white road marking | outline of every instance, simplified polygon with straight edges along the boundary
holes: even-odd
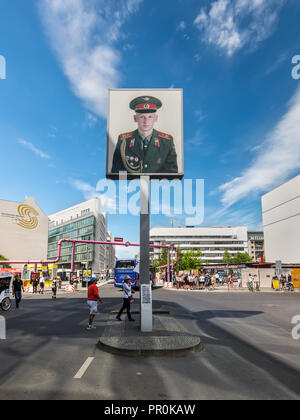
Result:
[[[77,373],[74,377],[74,379],[81,379],[89,367],[92,362],[93,362],[94,358],[95,357],[89,357]]]

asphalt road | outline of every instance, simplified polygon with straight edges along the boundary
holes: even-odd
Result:
[[[258,294],[244,293],[171,291],[158,289],[152,294],[156,305],[172,302],[174,313],[178,312],[177,320],[193,333],[200,335],[203,343],[203,351],[192,355],[177,357],[130,357],[110,354],[98,349],[96,345],[105,325],[104,321],[96,320],[97,331],[85,331],[88,315],[85,292],[59,295],[56,301],[51,301],[51,295],[26,297],[22,302],[20,309],[0,314],[5,316],[7,327],[7,339],[0,342],[0,399],[48,399],[148,400],[267,399],[300,399],[300,341],[292,338],[292,329],[296,326],[291,323],[293,317],[300,314],[300,293],[267,293]],[[101,308],[102,313],[120,307],[122,294],[111,285],[101,287],[105,303]],[[137,298],[133,310],[139,307]]]

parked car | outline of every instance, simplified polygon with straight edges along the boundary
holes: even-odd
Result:
[[[8,311],[11,307],[11,303],[10,294],[12,286],[14,276],[9,274],[3,274],[1,275],[0,276],[0,306],[3,311]]]

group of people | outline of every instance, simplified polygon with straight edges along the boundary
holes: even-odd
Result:
[[[70,285],[73,285],[75,289],[76,292],[78,290],[79,282],[80,284],[80,279],[76,276],[72,275],[74,276],[71,276],[70,281]]]
[[[274,286],[273,282],[276,281],[279,283],[279,286],[281,290],[289,289],[292,288],[292,289],[294,288],[291,274],[286,274],[288,275],[281,274],[280,277],[276,275],[272,278],[272,287],[274,290]]]
[[[15,299],[16,307],[18,309],[20,305],[22,299],[22,295],[25,291],[24,283],[21,278],[21,274],[16,274],[12,285],[12,295]],[[30,282],[32,286],[33,290],[33,294],[44,294],[46,278],[43,275],[40,279],[36,278],[35,278]],[[57,289],[60,281],[61,281],[60,277],[57,277],[52,280],[51,288],[52,292],[52,299],[56,299],[57,293]],[[39,289],[38,291],[38,287],[39,285]]]
[[[174,275],[173,280],[173,285],[178,289],[200,290],[204,289],[209,290],[214,289],[216,285],[223,285],[223,277],[218,274],[211,275],[207,274],[182,274],[180,275]]]
[[[97,288],[98,279],[95,278],[93,282],[88,289],[88,299],[87,303],[90,311],[89,318],[89,322],[86,330],[92,330],[96,328],[93,323],[95,316],[98,312],[98,302],[103,303],[103,301],[100,297],[98,287]],[[131,302],[133,301],[132,294],[132,285],[130,276],[126,276],[123,283],[123,304],[116,318],[117,321],[122,321],[121,316],[125,309],[127,312],[128,319],[131,323],[135,321],[131,314]]]
[[[173,286],[178,289],[199,290],[212,290],[219,286],[223,286],[225,283],[224,278],[222,273],[209,274],[203,273],[198,274],[188,274],[174,275],[173,280]],[[227,282],[231,288],[234,284],[234,279],[233,275],[229,275]],[[238,287],[242,287],[241,278],[238,278]]]
[[[44,294],[46,278],[43,276],[38,279],[37,277],[33,278],[30,283],[31,283],[33,290],[33,294],[38,294],[36,293],[43,294]],[[38,287],[39,285],[40,289],[38,291]]]

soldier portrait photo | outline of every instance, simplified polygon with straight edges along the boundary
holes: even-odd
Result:
[[[108,169],[110,173],[116,175],[120,172],[126,172],[131,175],[152,174],[167,174],[176,176],[179,172],[178,160],[178,156],[173,135],[159,128],[160,118],[159,112],[164,106],[164,101],[157,96],[152,96],[147,95],[137,96],[128,102],[127,106],[128,110],[123,113],[127,112],[131,121],[135,124],[136,129],[134,130],[118,133],[114,146],[112,161]]]

